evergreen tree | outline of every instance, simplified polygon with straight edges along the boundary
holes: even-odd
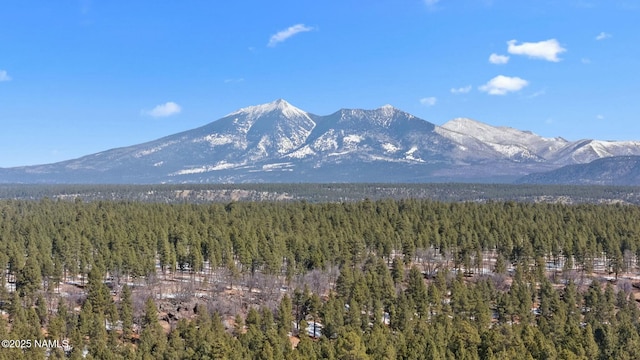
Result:
[[[87,297],[86,301],[91,304],[93,312],[97,314],[106,314],[110,309],[112,304],[112,300],[109,289],[103,282],[104,276],[103,269],[99,265],[92,267],[88,275],[87,292]]]
[[[392,262],[392,266],[391,275],[393,280],[396,285],[404,281],[404,265],[402,261],[397,257],[394,257],[393,261]]]
[[[140,336],[140,342],[138,350],[138,357],[145,359],[157,359],[163,357],[166,350],[167,343],[167,339],[163,332],[162,328],[158,321],[158,315],[156,305],[152,298],[148,298],[146,302],[142,322],[142,332]]]
[[[291,331],[291,326],[293,322],[293,317],[292,312],[293,314],[292,304],[289,296],[285,294],[280,303],[278,308],[277,327],[279,332],[286,334]]]
[[[129,339],[131,335],[132,331],[133,323],[133,311],[132,296],[130,287],[126,284],[124,284],[121,291],[120,306],[120,318],[122,322],[122,334],[124,339]]]
[[[428,311],[428,305],[427,288],[424,282],[422,274],[417,267],[413,266],[410,270],[408,274],[407,281],[407,287],[406,291],[407,295],[412,301],[416,305],[416,310],[419,316],[422,317],[426,316]]]
[[[17,272],[16,279],[16,289],[24,299],[27,299],[31,303],[35,294],[41,287],[42,280],[39,263],[34,255],[27,257],[25,265]]]
[[[338,359],[351,360],[365,360],[369,359],[366,349],[361,336],[355,331],[352,330],[340,335],[336,343],[336,354]]]

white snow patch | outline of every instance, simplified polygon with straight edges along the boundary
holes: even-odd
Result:
[[[423,163],[426,162],[423,159],[414,157],[409,155],[408,155],[404,157],[407,158],[405,159],[412,161]]]
[[[255,121],[252,119],[245,119],[245,121],[242,121],[238,118],[234,118],[233,123],[241,134],[247,134],[250,129],[254,123]]]
[[[253,160],[257,160],[264,157],[269,156],[267,148],[271,145],[271,140],[268,136],[264,135],[260,140],[256,146],[252,152],[251,150],[251,159]]]
[[[387,157],[380,156],[374,155],[369,155],[369,160],[374,161],[382,161],[396,163],[407,163],[407,160],[399,159],[395,159]]]
[[[356,144],[361,142],[364,138],[361,136],[353,134],[354,135],[349,135],[344,137],[343,140],[345,144]]]
[[[411,149],[406,152],[405,153],[405,159],[412,161],[414,161],[423,163],[426,162],[422,159],[414,156],[415,152],[419,149],[415,146],[414,145]]]
[[[383,142],[382,147],[387,153],[394,153],[400,150],[400,148],[395,145],[391,143],[384,143]]]
[[[328,156],[338,156],[348,154],[352,151],[341,151],[343,152],[339,152],[329,153]]]
[[[293,132],[287,136],[287,135],[281,133],[277,136],[276,140],[277,150],[279,154],[285,154],[299,146],[303,144],[308,136],[309,132],[303,131],[299,131],[297,132]]]
[[[611,156],[611,154],[601,142],[593,142],[592,141],[591,146],[594,152],[600,157],[606,157]]]
[[[221,161],[213,165],[205,165],[188,169],[181,170],[170,174],[170,176],[182,175],[202,173],[213,171],[223,170],[228,169],[234,168],[243,164],[239,164],[229,163],[225,161]]]
[[[310,145],[305,145],[305,146],[287,155],[287,157],[300,159],[305,157],[317,154],[308,146]]]
[[[170,174],[171,176],[180,175],[194,174],[199,173],[203,173],[209,171],[207,166],[202,166],[202,167],[187,169],[181,170]]]
[[[138,158],[152,154],[165,148],[173,144],[177,143],[177,141],[171,141],[154,147],[139,151],[133,155],[136,158]]]
[[[242,164],[237,164],[229,163],[225,161],[220,161],[215,165],[211,167],[209,167],[210,171],[223,170],[233,168],[238,166]]]
[[[528,150],[520,146],[516,145],[505,145],[492,143],[488,143],[493,149],[502,154],[510,158],[511,158],[517,155],[520,155],[525,158],[536,158]]]
[[[392,116],[396,110],[395,109],[392,105],[388,104],[384,105],[379,109],[384,115],[385,116]]]
[[[290,162],[286,162],[284,163],[278,163],[266,164],[262,166],[263,171],[264,170],[275,169],[280,169],[293,166],[294,165]]]
[[[324,134],[314,141],[312,148],[318,151],[323,151],[334,150],[338,148],[337,137],[334,129],[330,129],[327,133]]]
[[[203,142],[205,141],[209,143],[211,147],[233,143],[234,141],[233,137],[229,135],[214,134],[210,134],[202,138],[196,139],[195,138],[194,142]]]

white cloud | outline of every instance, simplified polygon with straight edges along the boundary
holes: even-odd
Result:
[[[598,114],[596,117],[596,119],[600,120],[604,120],[605,118],[605,116],[601,114]]]
[[[271,36],[268,45],[269,47],[273,47],[280,43],[297,34],[302,32],[306,32],[314,30],[314,28],[307,26],[303,24],[296,24]]]
[[[530,57],[530,58],[541,59],[553,62],[559,62],[558,54],[566,52],[566,49],[562,47],[556,39],[550,39],[545,41],[535,42],[524,42],[519,45],[516,44],[517,40],[511,40],[507,42],[508,46],[508,53],[516,55],[524,55]]]
[[[143,111],[143,115],[144,114],[154,117],[166,117],[174,115],[180,113],[182,109],[177,103],[169,101],[163,104],[158,105],[149,111]]]
[[[453,94],[464,94],[468,93],[472,90],[472,86],[470,85],[467,86],[458,88],[451,88],[450,91]]]
[[[427,106],[434,106],[437,102],[437,98],[435,97],[424,97],[426,98],[421,98],[420,101],[421,104]]]
[[[582,58],[581,61],[583,64],[590,64],[591,62],[592,61],[588,58]]]
[[[596,40],[600,41],[601,40],[607,39],[612,37],[612,35],[608,33],[602,32],[596,36],[595,39]]]
[[[486,84],[479,87],[479,90],[486,92],[491,95],[504,95],[510,92],[515,92],[520,90],[528,85],[528,81],[525,80],[518,77],[510,77],[502,75],[498,75],[492,79]]]
[[[3,70],[0,70],[0,82],[3,82],[12,80],[12,78],[8,75],[7,71]]]
[[[510,57],[505,55],[500,55],[493,53],[492,53],[489,58],[489,62],[493,64],[505,64],[509,62]]]

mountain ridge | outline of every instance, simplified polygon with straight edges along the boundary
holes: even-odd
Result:
[[[560,168],[545,172],[529,174],[517,180],[516,183],[523,184],[552,184],[575,185],[614,185],[623,186],[640,184],[640,156],[615,156],[598,159],[585,164],[579,164],[567,165]]]
[[[389,105],[372,110],[358,109],[341,109],[329,115],[316,115],[295,107],[282,98],[273,102],[241,108],[205,125],[140,144],[108,150],[52,164],[0,169],[0,183],[183,183],[284,182],[509,182],[531,173],[553,170],[566,165],[586,163],[600,158],[623,155],[640,155],[640,142],[610,142],[598,140],[569,141],[560,137],[546,138],[530,132],[508,127],[496,127],[468,118],[457,118],[439,126]]]

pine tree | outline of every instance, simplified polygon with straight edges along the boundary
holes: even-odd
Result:
[[[121,291],[120,306],[120,318],[122,322],[122,335],[124,339],[129,339],[131,335],[132,331],[133,323],[133,311],[132,296],[130,287],[126,284],[124,284]]]
[[[401,261],[399,257],[394,257],[392,264],[391,275],[393,280],[396,285],[403,282],[404,278],[404,265],[402,261]]]
[[[339,337],[336,343],[336,354],[338,359],[353,360],[365,360],[369,359],[362,337],[352,330],[348,331]]]
[[[422,274],[417,267],[413,266],[410,270],[407,279],[407,287],[406,291],[407,295],[416,307],[416,311],[420,317],[426,317],[428,313],[428,299],[427,288],[424,282]]]
[[[86,302],[90,303],[95,314],[105,314],[109,311],[113,301],[110,295],[110,291],[103,281],[104,277],[104,270],[98,265],[92,267],[92,268],[88,275],[87,292],[87,297]]]
[[[307,335],[302,335],[298,338],[300,339],[297,345],[295,352],[299,357],[299,359],[318,359],[317,353],[314,348],[314,343]]]
[[[39,264],[34,253],[34,256],[27,257],[26,264],[17,272],[16,279],[16,289],[24,299],[28,300],[31,304],[34,300],[32,298],[41,287],[42,279]]]
[[[138,350],[140,356],[145,359],[149,358],[153,358],[157,359],[162,357],[166,351],[167,339],[158,321],[158,315],[156,305],[152,298],[148,298],[145,304],[145,308],[142,323],[142,332],[140,338],[140,342]]]
[[[495,264],[494,269],[495,274],[505,275],[507,270],[505,260],[501,253],[498,253]]]
[[[285,294],[280,303],[278,308],[277,325],[278,331],[282,333],[286,334],[290,332],[293,321],[293,317],[292,312],[293,312],[292,305],[291,301],[288,295]]]

